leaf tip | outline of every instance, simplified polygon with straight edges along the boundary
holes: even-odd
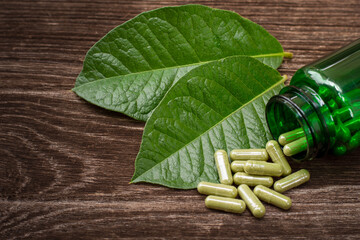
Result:
[[[135,180],[138,178],[134,176],[133,176],[130,181],[129,184],[133,184],[139,182]],[[134,174],[135,176],[135,173]]]

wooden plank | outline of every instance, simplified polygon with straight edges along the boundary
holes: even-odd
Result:
[[[358,237],[360,233],[357,218],[360,213],[359,204],[354,204],[354,200],[350,195],[358,197],[359,187],[354,188],[338,185],[316,188],[310,184],[288,193],[295,200],[291,211],[287,212],[271,207],[267,207],[267,215],[261,220],[256,219],[246,212],[242,215],[231,214],[204,209],[203,201],[204,197],[199,195],[194,191],[165,190],[159,196],[160,189],[155,190],[147,189],[148,195],[140,195],[124,200],[114,197],[108,202],[99,200],[93,201],[53,201],[49,202],[23,201],[0,202],[3,214],[1,231],[4,237],[64,238],[71,236],[80,236],[84,238],[113,237],[140,238],[140,236],[150,238],[174,238],[187,237],[223,239],[231,238],[252,239],[277,239],[281,238],[312,239],[337,239],[342,238],[349,239]],[[149,186],[140,186],[144,188]]]
[[[111,29],[142,12],[164,6],[197,3],[234,11],[262,25],[281,42],[285,50],[295,53],[294,59],[285,61],[279,70],[283,74],[293,75],[298,68],[360,37],[360,2],[356,0],[347,1],[333,0],[315,1],[311,0],[297,1],[284,0],[268,1],[263,0],[185,1],[99,1],[58,1],[0,1],[0,219],[0,239],[39,238],[100,238],[111,237],[140,238],[211,238],[276,239],[280,238],[315,239],[359,239],[360,195],[360,149],[343,157],[328,157],[301,164],[292,163],[294,169],[307,168],[313,176],[309,183],[288,193],[294,203],[292,209],[286,212],[267,205],[267,214],[263,220],[254,219],[248,211],[241,215],[229,214],[206,209],[203,202],[204,198],[194,190],[176,190],[149,184],[128,184],[134,171],[134,160],[139,149],[144,123],[117,113],[107,111],[87,103],[70,91],[82,66],[82,62],[87,51],[94,43]]]

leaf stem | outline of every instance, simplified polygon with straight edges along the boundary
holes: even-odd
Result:
[[[287,75],[283,75],[281,81],[281,83],[284,83],[288,78],[288,76]]]
[[[278,53],[262,54],[257,55],[253,55],[250,57],[257,58],[272,57],[280,56],[281,57],[291,58],[293,57],[293,53],[289,52],[280,52]]]
[[[287,58],[291,58],[289,59],[293,58],[293,53],[291,52],[284,52],[284,57]]]

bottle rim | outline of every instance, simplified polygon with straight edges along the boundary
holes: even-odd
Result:
[[[308,117],[309,113],[304,112],[303,109],[304,105],[311,113],[316,113],[315,107],[311,103],[307,97],[304,97],[304,93],[299,88],[292,86],[288,86],[283,88],[280,94],[272,97],[269,101],[266,106],[266,119],[268,127],[274,139],[278,140],[279,136],[284,133],[295,129],[286,129],[286,126],[279,126],[280,121],[278,112],[285,108],[292,116],[289,116],[288,120],[296,120],[298,127],[302,128],[305,134],[307,142],[307,146],[306,151],[303,152],[290,157],[292,160],[299,162],[310,160],[312,160],[319,155],[319,144],[317,138],[315,134],[320,132],[319,125],[311,123]],[[296,98],[296,101],[293,100]]]

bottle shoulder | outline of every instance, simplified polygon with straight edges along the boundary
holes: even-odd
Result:
[[[310,87],[316,91],[318,90],[319,86],[320,85],[321,85],[327,81],[327,77],[320,71],[322,70],[313,67],[307,66],[306,66],[296,71],[290,82],[290,86],[291,85],[299,87],[306,86]]]

